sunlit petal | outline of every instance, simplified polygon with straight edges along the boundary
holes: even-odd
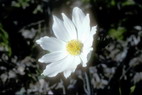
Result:
[[[65,78],[69,77],[71,74],[71,73],[75,71],[77,67],[81,62],[81,60],[79,56],[74,56],[73,62],[70,64],[68,66],[64,72],[64,74]]]
[[[63,20],[64,26],[65,26],[68,33],[70,34],[72,40],[73,39],[77,39],[77,33],[74,25],[72,21],[63,13],[62,14]]]
[[[85,17],[85,15],[80,8],[76,7],[73,9],[72,18],[72,20],[75,25],[77,29],[77,31],[81,31],[79,30],[83,27],[81,27],[83,21]],[[78,35],[80,35],[79,33]]]
[[[46,66],[46,68],[43,72],[42,74],[46,76],[53,77],[57,75],[57,74],[62,72],[66,70],[67,67],[68,69],[68,65],[71,64],[74,58],[73,56],[68,56],[63,59],[52,63]]]
[[[63,21],[62,21],[55,16],[53,16],[53,24],[52,28],[55,35],[58,39],[60,39],[64,41],[69,41],[69,39],[71,39],[69,34],[66,29],[63,23]]]
[[[93,26],[95,27],[92,27],[91,31],[88,37],[84,42],[84,47],[87,48],[92,47],[94,35],[96,34],[97,26]]]
[[[89,37],[90,31],[90,23],[89,14],[87,14],[83,20],[82,25],[79,26],[83,27],[77,32],[79,33],[78,38],[80,40],[83,42]]]
[[[63,73],[66,79],[67,78],[72,74],[70,73],[74,72],[71,70],[65,70],[67,71],[63,71],[65,72]]]
[[[63,51],[56,51],[54,52],[53,52],[46,54],[39,59],[38,61],[42,63],[46,63],[58,61],[66,57],[67,55],[68,54]]]
[[[65,50],[65,42],[62,41],[53,37],[50,37],[47,36],[43,37],[38,40],[36,40],[36,43],[40,45],[44,50],[47,50],[51,52],[54,51],[61,51]]]
[[[94,49],[92,48],[87,48],[89,49],[85,49],[81,54],[80,57],[82,61],[82,66],[85,67],[87,66],[87,63],[90,58],[90,57],[89,53]]]

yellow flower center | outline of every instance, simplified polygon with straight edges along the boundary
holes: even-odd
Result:
[[[70,53],[68,54],[75,55],[79,55],[81,53],[83,45],[80,41],[76,40],[72,40],[68,42],[66,46],[66,50]]]

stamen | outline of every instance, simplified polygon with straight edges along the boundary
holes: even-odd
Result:
[[[66,48],[69,53],[69,54],[74,55],[79,55],[81,53],[83,45],[80,41],[76,40],[72,40],[68,42]]]

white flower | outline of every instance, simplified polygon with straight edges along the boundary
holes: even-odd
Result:
[[[48,51],[51,53],[46,54],[39,59],[38,61],[42,63],[51,63],[45,67],[47,68],[43,71],[43,73],[42,74],[49,77],[53,77],[57,75],[59,73],[63,72],[63,73],[66,78],[69,77],[72,72],[74,72],[78,65],[79,64],[81,63],[83,67],[85,67],[87,62],[88,62],[88,58],[87,57],[89,53],[93,50],[92,46],[93,40],[93,36],[96,32],[96,26],[92,27],[91,29],[90,24],[89,14],[87,14],[85,15],[82,11],[82,10],[77,7],[76,6],[73,10],[72,17],[72,21],[63,13],[62,12],[63,21],[59,19],[55,16],[53,16],[53,24],[52,28],[55,35],[55,37],[49,37],[47,36],[43,37],[36,41],[43,49]]]

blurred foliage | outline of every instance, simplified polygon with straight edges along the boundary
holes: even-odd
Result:
[[[11,54],[11,49],[9,45],[8,39],[9,39],[7,32],[3,29],[2,25],[0,23],[0,48],[1,50],[0,51],[4,51],[8,53],[9,57]]]
[[[43,6],[36,0],[26,0],[20,0],[16,1],[12,0],[13,1],[5,0],[1,0],[0,3],[0,13],[1,11],[0,18],[0,67],[0,93],[1,95],[6,94],[26,94],[29,87],[33,84],[33,85],[38,81],[38,77],[40,73],[39,65],[37,63],[35,59],[34,52],[34,42],[35,34],[37,33],[36,29],[37,29],[38,24],[30,24],[36,21],[42,20],[41,12],[43,16],[44,15],[40,9],[42,9],[38,6]],[[34,17],[33,16],[37,17],[40,16],[40,19],[30,19]],[[18,92],[16,91],[21,91],[23,88],[25,92]]]
[[[139,68],[142,68],[141,61],[142,63],[141,57],[142,59],[142,49],[141,51],[142,44],[142,40],[141,42],[142,36],[142,19],[141,21],[142,14],[141,12],[142,8],[142,3],[138,0],[121,0],[123,1],[117,0],[109,0],[105,1],[101,0],[90,0],[92,7],[92,9],[98,23],[99,28],[98,35],[98,44],[97,46],[98,48],[96,52],[97,53],[98,65],[101,65],[114,66],[115,70],[115,72],[113,76],[109,81],[109,82],[105,88],[106,89],[100,90],[102,89],[98,89],[97,95],[103,95],[104,92],[101,91],[105,91],[105,95],[141,95],[140,89],[142,89],[140,85],[142,80],[141,76],[139,72],[142,72]],[[100,73],[101,76],[104,73]]]
[[[124,39],[123,36],[124,32],[126,32],[125,28],[118,27],[118,29],[110,29],[109,31],[109,35],[113,38],[119,40],[123,40]]]
[[[11,0],[13,1],[5,0],[0,0],[0,94],[38,94],[52,94],[57,95],[61,94],[78,95],[118,95],[142,95],[141,89],[142,81],[142,41],[141,42],[142,36],[142,1],[140,0]],[[62,8],[66,7],[71,6],[70,9],[74,7],[74,5],[83,8],[91,8],[92,14],[94,14],[96,20],[98,25],[98,34],[95,38],[95,44],[96,50],[93,54],[91,64],[86,68],[81,68],[79,65],[75,73],[71,75],[68,79],[64,79],[63,75],[59,74],[56,78],[44,78],[44,79],[40,76],[41,70],[45,68],[45,64],[41,64],[37,63],[37,59],[38,59],[40,55],[45,54],[35,45],[35,40],[40,37],[46,35],[51,34],[49,29],[52,13],[54,9],[57,11]]]
[[[29,4],[30,0],[19,0],[16,2],[17,1],[12,1],[12,6],[15,7],[19,7],[17,8],[22,7],[24,9],[27,7],[29,7]]]

